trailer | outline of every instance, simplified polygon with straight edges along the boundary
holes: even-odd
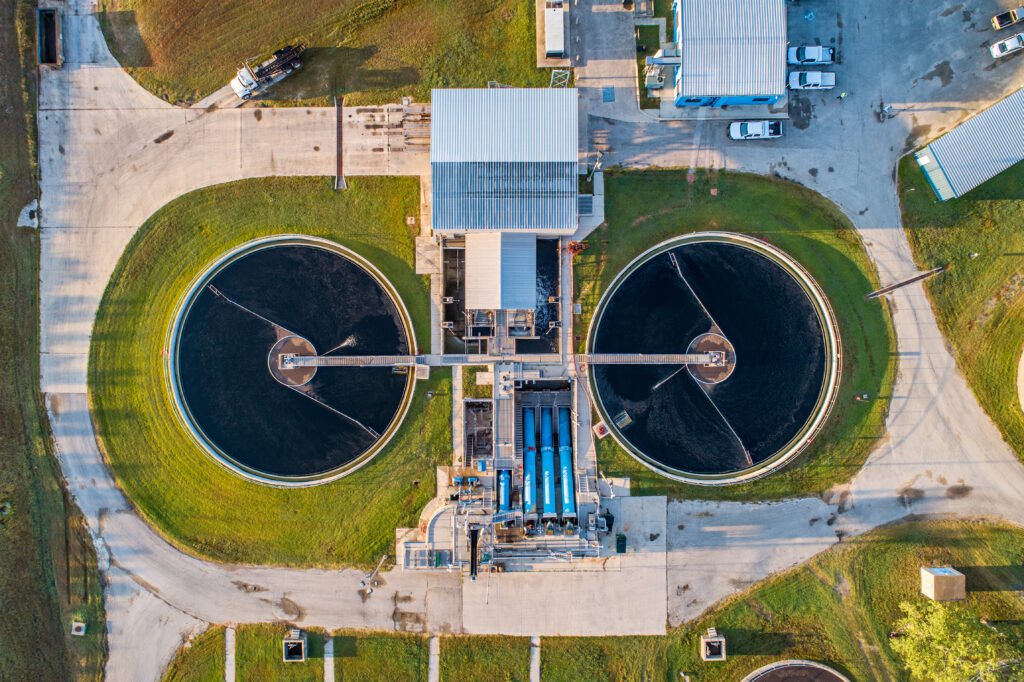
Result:
[[[287,46],[275,52],[272,57],[263,62],[254,69],[246,61],[230,82],[231,89],[243,100],[247,100],[263,92],[272,85],[282,80],[302,67],[301,56],[305,49],[304,45],[300,44],[296,46]]]
[[[49,66],[60,68],[63,62],[63,51],[61,31],[60,13],[57,9],[49,8],[40,8],[37,12],[37,32],[38,60],[40,65]]]

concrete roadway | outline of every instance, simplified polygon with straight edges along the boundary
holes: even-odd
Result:
[[[156,679],[183,636],[209,622],[228,623],[286,618],[312,625],[483,631],[516,628],[515,604],[533,601],[533,595],[510,589],[464,590],[453,576],[386,574],[386,585],[365,603],[356,593],[360,572],[226,566],[193,559],[167,544],[135,514],[113,481],[97,449],[86,396],[86,360],[93,316],[112,269],[135,229],[164,203],[198,186],[263,175],[332,175],[336,129],[333,110],[302,109],[234,110],[179,109],[144,93],[110,58],[88,0],[74,0],[65,19],[66,67],[43,73],[40,96],[41,226],[41,372],[60,462],[74,496],[88,518],[105,568],[110,638],[109,679]],[[591,119],[591,140],[606,153],[606,165],[711,166],[773,173],[799,180],[835,200],[855,222],[886,284],[916,272],[900,224],[891,168],[908,144],[938,133],[1022,83],[1023,59],[992,65],[983,44],[993,38],[983,3],[924,8],[867,0],[838,18],[835,2],[801,2],[789,24],[795,41],[801,29],[841,48],[840,87],[850,94],[843,102],[819,95],[795,102],[798,118],[780,142],[729,143],[722,124],[643,122],[620,93],[629,50],[588,56],[586,50],[632,43],[630,22],[611,1],[580,2],[587,30],[578,77],[584,102],[609,119]],[[649,631],[648,618],[673,623],[694,617],[719,599],[773,572],[797,564],[837,541],[836,531],[851,535],[914,512],[996,516],[1024,525],[1024,469],[976,404],[947,350],[919,284],[892,296],[901,362],[885,440],[853,481],[827,497],[759,505],[693,502],[667,503],[662,535],[667,566],[661,596],[639,593],[628,572],[611,572],[590,590],[649,617],[623,623],[630,631]],[[476,612],[480,598],[513,609],[504,625],[465,619],[464,605]],[[594,614],[569,610],[545,628],[568,634],[565,622],[593,627]],[[874,115],[880,101],[916,110],[880,124]],[[515,587],[551,596],[550,583],[536,579]],[[604,106],[601,87],[615,87],[617,106]],[[656,546],[637,558],[657,572]],[[605,622],[608,634],[620,632],[613,616]],[[812,7],[814,22],[802,17]]]

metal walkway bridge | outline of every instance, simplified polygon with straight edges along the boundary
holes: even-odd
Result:
[[[515,357],[504,358],[482,355],[467,356],[463,355],[452,357],[450,362],[446,362],[446,356],[433,355],[427,356],[397,355],[363,356],[302,356],[282,353],[279,357],[279,366],[283,369],[290,369],[302,367],[386,367],[423,365],[442,366],[453,364],[488,364],[499,362],[515,361]],[[724,363],[724,354],[720,352],[691,354],[622,354],[604,353],[575,355],[578,362],[594,365],[621,364],[676,365],[714,365]],[[557,356],[552,356],[552,361],[556,361]]]

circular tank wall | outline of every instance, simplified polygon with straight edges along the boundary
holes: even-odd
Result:
[[[594,316],[588,340],[590,353],[679,354],[721,352],[714,364],[666,365],[648,364],[592,365],[589,373],[599,411],[617,441],[642,462],[666,476],[694,483],[721,484],[762,476],[792,458],[811,441],[829,413],[839,379],[840,343],[830,306],[814,280],[785,253],[759,240],[728,233],[696,233],[663,243],[640,256],[620,274],[605,293]]]
[[[339,356],[352,355],[410,355],[413,336],[409,317],[391,285],[373,266],[352,252],[328,241],[303,237],[279,237],[246,244],[221,258],[195,281],[182,300],[171,331],[169,367],[172,394],[180,416],[194,439],[218,462],[243,476],[275,485],[306,485],[336,479],[366,462],[392,437],[407,409],[413,383],[412,372],[392,368],[343,366],[282,368],[280,354]]]

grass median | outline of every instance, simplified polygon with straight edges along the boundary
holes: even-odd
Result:
[[[112,53],[145,89],[172,103],[193,103],[227,84],[244,59],[265,57],[285,44],[307,44],[302,70],[270,89],[267,98],[325,104],[333,94],[353,105],[396,101],[409,94],[420,101],[428,101],[431,87],[486,87],[489,80],[517,86],[547,86],[550,73],[536,68],[534,0],[308,0],[298,3],[285,0],[265,0],[256,12],[249,0],[224,0],[208,3],[184,3],[177,0],[106,0],[99,18]]]
[[[885,301],[866,301],[863,295],[878,287],[877,275],[852,225],[836,206],[817,193],[793,183],[760,176],[728,172],[700,172],[690,183],[684,170],[630,172],[615,171],[605,174],[606,225],[587,236],[588,248],[576,257],[574,272],[576,300],[582,304],[582,314],[575,316],[574,328],[580,350],[599,299],[616,275],[641,252],[667,239],[691,232],[710,230],[731,231],[766,239],[792,256],[812,274],[827,295],[837,317],[843,344],[842,380],[832,414],[810,447],[791,464],[759,481],[723,487],[694,486],[677,483],[647,469],[608,437],[597,443],[599,466],[607,476],[630,476],[634,494],[665,495],[677,498],[752,500],[778,498],[821,492],[852,477],[882,435],[895,373],[895,335]],[[867,393],[870,400],[858,402],[854,397]]]
[[[914,158],[906,156],[899,165],[900,193],[903,223],[916,262],[922,270],[947,265],[950,270],[925,282],[939,328],[951,344],[957,364],[981,404],[1018,456],[1024,458],[1024,413],[1018,396],[1017,375],[1024,339],[1024,227],[1024,163],[1020,163],[959,198],[939,203]]]
[[[117,479],[140,513],[177,546],[210,559],[245,563],[299,565],[373,564],[383,553],[393,554],[394,528],[415,525],[420,511],[433,494],[434,467],[451,454],[451,374],[436,370],[428,381],[418,382],[410,409],[393,440],[364,468],[336,482],[303,489],[278,489],[247,481],[223,469],[190,440],[176,418],[166,387],[163,365],[163,345],[174,307],[190,281],[211,261],[234,246],[260,236],[292,232],[324,237],[345,245],[373,262],[396,288],[410,313],[420,346],[430,345],[427,278],[414,274],[414,229],[406,225],[405,216],[418,214],[418,188],[414,179],[353,178],[350,189],[336,193],[326,178],[248,180],[199,190],[178,198],[157,212],[140,228],[119,261],[97,313],[90,356],[89,389],[99,443]]]

